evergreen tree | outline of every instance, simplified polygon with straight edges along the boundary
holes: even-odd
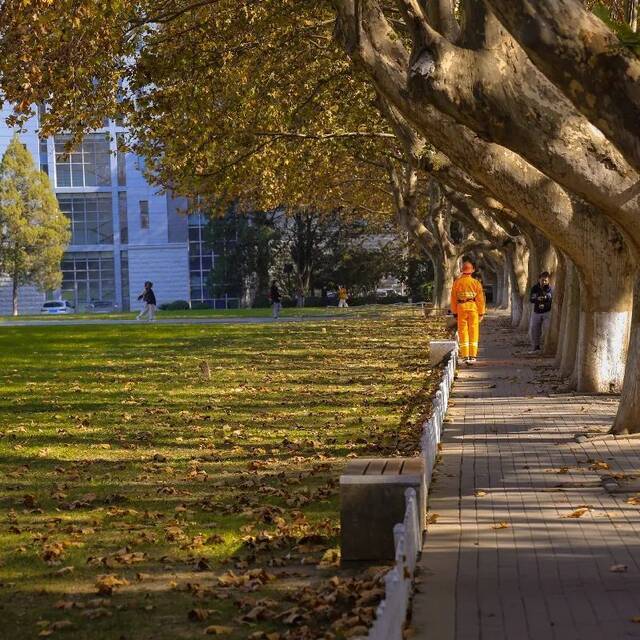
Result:
[[[13,297],[13,314],[18,315],[18,287],[30,283],[44,290],[50,290],[59,287],[61,283],[60,265],[64,250],[70,240],[69,221],[60,210],[47,175],[37,169],[31,156],[16,134],[11,141],[0,163],[0,272],[8,274],[12,281]]]

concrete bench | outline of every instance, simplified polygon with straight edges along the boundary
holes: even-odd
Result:
[[[426,496],[425,492],[424,463],[422,458],[354,459],[348,464],[340,478],[341,516],[341,558],[342,562],[357,561],[380,561],[395,560],[395,549],[393,531],[395,525],[403,521],[405,513],[405,490],[410,487],[415,489],[420,512],[419,517],[420,526],[424,530]]]
[[[430,352],[430,366],[434,367],[440,364],[446,357],[450,353],[456,348],[456,340],[434,340],[429,342]]]

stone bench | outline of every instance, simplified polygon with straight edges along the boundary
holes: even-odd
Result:
[[[341,558],[342,562],[357,561],[386,561],[395,559],[395,549],[393,531],[395,525],[403,521],[405,513],[405,490],[410,487],[415,489],[420,512],[419,517],[420,526],[424,530],[426,501],[424,471],[424,463],[422,457],[402,458],[354,459],[348,464],[340,478],[341,514]]]
[[[456,345],[456,340],[434,340],[429,342],[430,352],[430,366],[434,367],[443,362],[447,355],[455,349]]]

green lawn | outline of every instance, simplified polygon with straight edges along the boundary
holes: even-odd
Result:
[[[443,329],[407,312],[386,313],[378,319],[257,325],[156,325],[13,327],[0,328],[1,371],[0,428],[0,636],[15,639],[53,636],[89,640],[198,638],[207,632],[229,639],[342,638],[369,619],[380,592],[372,574],[359,575],[335,565],[338,542],[338,477],[347,457],[410,454],[417,450],[420,426],[434,382],[427,365],[428,339],[443,336]]]
[[[270,308],[257,308],[249,309],[243,308],[226,310],[216,309],[204,309],[174,310],[168,311],[158,310],[157,318],[226,318],[249,317],[270,317],[272,312]],[[129,312],[101,313],[43,314],[31,314],[16,316],[0,316],[0,322],[29,319],[42,320],[104,319],[134,319],[139,310]],[[323,316],[335,313],[339,310],[335,307],[330,307],[284,308],[281,315],[285,317],[316,316]]]

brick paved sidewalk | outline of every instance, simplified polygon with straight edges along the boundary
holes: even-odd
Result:
[[[617,406],[617,398],[601,396],[589,397],[554,392],[553,371],[543,359],[522,356],[527,349],[522,335],[513,333],[501,317],[492,317],[483,326],[480,360],[475,368],[461,370],[454,391],[443,440],[442,459],[437,469],[428,507],[435,522],[428,526],[412,620],[416,640],[550,640],[609,640],[640,637],[640,506],[626,502],[637,491],[640,498],[640,439],[596,440],[578,444],[575,433],[608,430]],[[619,487],[630,492],[611,494],[600,485],[603,475],[618,474]],[[613,565],[627,565],[625,572],[612,572]]]

